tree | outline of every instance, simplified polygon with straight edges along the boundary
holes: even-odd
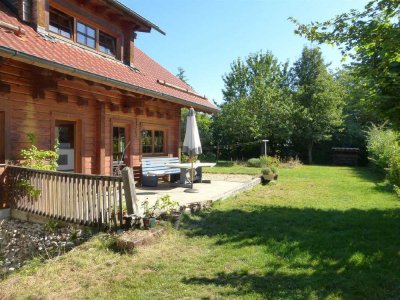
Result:
[[[221,111],[219,115],[215,117],[214,128],[214,138],[219,141],[226,144],[253,142],[268,137],[275,146],[284,144],[290,138],[292,131],[292,120],[291,116],[293,109],[291,94],[287,85],[287,65],[280,64],[274,55],[270,52],[263,53],[260,52],[249,55],[245,60],[237,59],[232,63],[230,72],[223,77],[225,85],[223,92],[224,98],[224,102],[221,106]]]
[[[312,152],[313,146],[317,143],[330,138],[335,128],[339,127],[342,123],[343,91],[332,75],[328,71],[319,48],[307,48],[305,47],[299,60],[295,62],[291,72],[292,80],[292,87],[295,93],[294,99],[295,105],[295,125],[294,138],[297,143],[306,147],[308,154],[308,160],[311,165],[312,161]]]
[[[196,119],[201,140],[202,144],[205,149],[209,148],[213,144],[212,139],[212,121],[211,117],[207,114],[198,112],[196,114]],[[183,142],[185,136],[186,124],[187,117],[189,110],[186,108],[181,108],[181,124],[180,128],[181,134],[181,142]],[[187,84],[187,78],[185,74],[185,70],[178,66],[178,74],[175,76]]]
[[[372,123],[377,124],[382,124],[381,120],[368,100],[368,91],[365,90],[365,84],[364,80],[356,75],[351,67],[348,67],[341,70],[337,73],[337,81],[343,89],[344,93],[344,97],[343,118],[344,118],[343,131],[337,132],[334,135],[334,139],[339,146],[350,147],[356,147],[365,149],[366,143],[366,132],[368,128]]]
[[[176,75],[177,79],[178,78],[187,84],[188,84],[187,82],[188,80],[185,73],[186,72],[182,67],[178,67],[178,73]]]
[[[212,128],[213,124],[213,120],[210,116],[210,115],[200,112],[196,112],[196,120],[202,145],[205,148],[202,150],[208,150],[206,149],[213,145]],[[187,116],[189,111],[186,107],[181,110],[181,142],[183,142],[185,136]]]
[[[337,16],[329,21],[317,22],[305,25],[292,18],[291,19],[297,27],[296,33],[310,40],[338,46],[344,55],[350,56],[353,60],[352,64],[357,75],[363,80],[365,85],[364,89],[369,92],[368,99],[377,111],[385,118],[398,127],[400,126],[400,26],[399,18],[400,6],[399,0],[373,0],[366,5],[363,11],[354,10]]]

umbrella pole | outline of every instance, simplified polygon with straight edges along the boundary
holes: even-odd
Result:
[[[185,190],[184,191],[188,193],[198,193],[199,191],[193,188],[194,176],[194,164],[193,157],[190,157],[191,163],[191,183],[190,188],[189,188]]]
[[[193,189],[193,180],[194,176],[193,161],[193,156],[191,159],[191,189]]]

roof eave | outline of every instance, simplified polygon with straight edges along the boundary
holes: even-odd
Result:
[[[125,5],[120,2],[116,0],[105,0],[110,3],[127,14],[133,17],[138,19],[145,24],[150,27],[150,28],[155,30],[164,35],[166,35],[166,34],[160,27],[148,20],[131,9]]]
[[[220,111],[220,109],[216,107],[215,108],[200,104],[159,92],[135,85],[86,71],[56,62],[45,59],[29,54],[6,47],[0,45],[0,56],[16,59],[15,60],[45,68],[62,73],[79,77],[91,80],[95,82],[103,83],[130,91],[137,92],[148,95],[187,107],[193,107],[201,111],[212,114]]]

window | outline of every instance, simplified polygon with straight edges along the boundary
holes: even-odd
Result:
[[[109,54],[115,56],[116,49],[115,44],[115,38],[101,31],[99,31],[99,50],[107,54]]]
[[[79,22],[77,22],[77,31],[76,29],[77,35],[77,42],[92,48],[96,48],[96,29],[93,28],[89,26]]]
[[[163,153],[164,151],[164,132],[162,131],[154,131],[154,152],[157,153]]]
[[[74,148],[74,125],[72,124],[63,124],[57,126],[56,129],[58,135],[57,136],[59,144],[59,148],[62,149],[70,149]]]
[[[49,30],[60,35],[70,39],[72,38],[73,28],[73,18],[55,9],[51,8],[50,7],[49,18]]]
[[[164,131],[160,130],[143,130],[142,133],[142,153],[145,154],[160,154],[165,152],[165,135]]]
[[[68,15],[58,10],[51,7],[49,13],[49,31],[53,32],[81,44],[115,57],[117,56],[116,38],[96,28],[90,26],[81,22],[74,17]]]
[[[142,152],[145,153],[152,153],[152,131],[150,130],[143,130],[142,133]]]
[[[113,142],[112,146],[113,154],[113,161],[118,163],[120,162],[124,163],[124,158],[126,146],[125,132],[125,128],[123,127],[113,127]]]

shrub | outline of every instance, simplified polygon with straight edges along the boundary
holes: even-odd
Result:
[[[289,169],[298,167],[299,166],[303,164],[297,156],[295,157],[290,157],[285,160],[280,162],[280,167],[285,168],[289,168]]]
[[[235,162],[231,161],[218,161],[217,166],[222,167],[231,167],[235,165]]]
[[[28,134],[28,138],[31,144],[30,148],[21,150],[21,155],[24,161],[23,161],[22,165],[26,167],[35,169],[56,171],[58,166],[57,161],[59,157],[58,152],[58,141],[54,147],[54,150],[40,150],[35,146],[36,138],[33,133]]]
[[[280,166],[280,162],[278,157],[268,156],[262,156],[259,158],[252,158],[247,161],[247,166],[250,167],[262,167],[260,168],[269,167],[274,167],[278,168]]]
[[[391,159],[387,171],[387,175],[388,179],[393,186],[396,192],[400,197],[400,153],[396,153]]]
[[[388,129],[385,130],[382,126],[373,125],[369,130],[367,134],[367,147],[369,159],[379,168],[383,170],[389,167],[390,162],[394,156],[399,155],[399,151],[400,149],[398,141],[398,135],[395,131]]]
[[[257,168],[261,167],[261,163],[259,158],[252,158],[247,161],[247,166],[250,167],[257,167]]]
[[[278,171],[276,167],[265,167],[261,169],[262,176],[263,175],[278,174]]]
[[[278,174],[278,170],[277,167],[273,166],[272,165],[271,170],[273,174]]]
[[[271,168],[267,167],[263,168],[261,170],[262,175],[268,175],[272,174],[272,172]]]
[[[200,155],[199,155],[198,159],[202,162],[215,162],[216,160],[216,154],[215,154],[211,152],[207,152],[205,153],[204,153]]]
[[[23,159],[21,165],[25,167],[34,169],[56,171],[58,166],[57,161],[59,157],[58,152],[58,141],[54,147],[54,150],[39,150],[35,145],[36,141],[36,137],[33,133],[29,133],[27,136],[31,144],[29,148],[21,150],[21,155]],[[27,175],[23,174],[17,179],[13,192],[15,199],[22,198],[26,196],[29,196],[36,200],[41,194],[41,190],[35,188],[30,179]]]
[[[180,160],[181,163],[186,163],[190,162],[190,156],[187,155],[183,153],[181,153]],[[194,162],[198,160],[198,156],[193,156],[192,158]]]
[[[269,156],[267,158],[267,165],[271,167],[279,168],[280,164],[280,162],[279,157]]]
[[[398,195],[400,196],[400,147],[398,139],[399,137],[398,133],[390,129],[384,129],[381,125],[380,127],[373,125],[369,130],[367,134],[367,147],[369,158],[378,169],[386,173],[387,178]]]
[[[267,167],[268,163],[268,157],[266,156],[260,156],[260,164],[262,168]]]

